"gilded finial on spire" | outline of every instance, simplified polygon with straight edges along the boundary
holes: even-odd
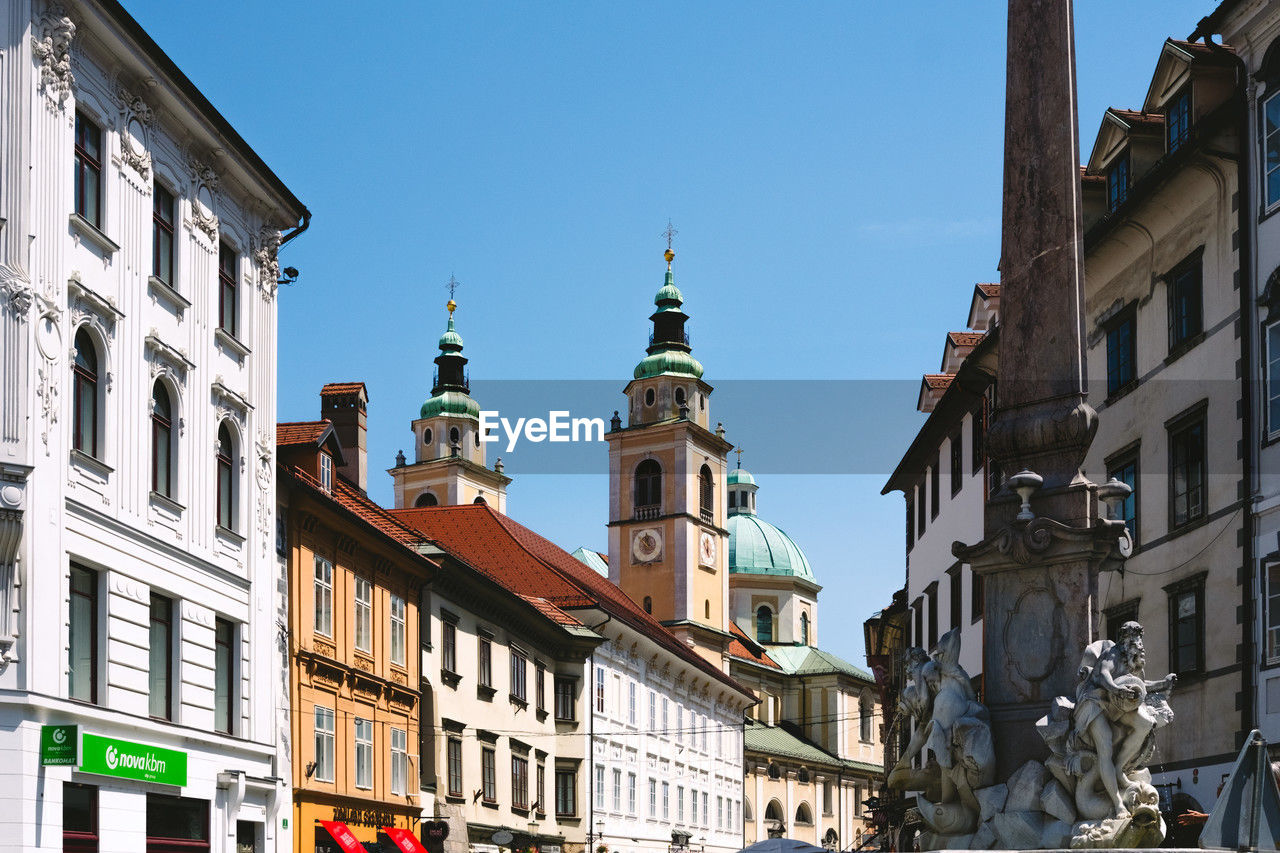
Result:
[[[737,463],[736,468],[741,469],[742,468],[741,461],[743,450],[740,446],[734,451],[737,456]]]
[[[675,256],[672,247],[673,238],[679,233],[673,226],[671,220],[669,219],[667,227],[660,235],[666,238],[667,247],[664,256],[668,266],[669,271],[671,268],[671,264]]]
[[[450,278],[446,286],[450,294],[450,298],[446,305],[447,309],[450,314],[450,319],[452,319],[452,314],[456,309],[457,305],[453,298],[456,290],[461,284],[456,279],[452,272]]]

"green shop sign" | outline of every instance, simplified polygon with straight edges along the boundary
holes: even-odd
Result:
[[[79,770],[89,773],[184,787],[187,783],[187,754],[183,752],[124,740],[104,737],[87,733],[83,735]]]
[[[77,764],[78,729],[77,725],[43,725],[41,731],[40,754],[42,766],[73,765]]]

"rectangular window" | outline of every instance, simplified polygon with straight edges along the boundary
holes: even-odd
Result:
[[[636,682],[628,681],[628,722],[633,725],[636,725],[638,720],[638,699],[637,694],[638,688]]]
[[[1171,352],[1188,342],[1202,331],[1202,250],[1198,250],[1190,257],[1181,263],[1166,276],[1168,284],[1169,338],[1169,348]]]
[[[1191,93],[1189,88],[1184,90],[1172,99],[1167,106],[1166,111],[1167,139],[1167,149],[1170,154],[1177,150],[1191,138],[1191,114],[1190,105]]]
[[[406,730],[392,727],[390,731],[391,737],[391,794],[396,795],[405,795],[408,775],[407,736]]]
[[[452,673],[456,673],[456,625],[450,621],[442,621],[441,630],[441,642],[442,646],[441,661],[442,668],[446,671]]]
[[[575,720],[574,699],[574,679],[558,676],[554,678],[555,702],[555,719],[559,721],[571,721]]]
[[[74,188],[75,196],[75,212],[97,228],[102,228],[101,201],[102,175],[102,130],[82,113],[77,112],[75,116],[74,132],[75,136],[74,150],[75,162]]]
[[[936,646],[938,637],[938,584],[935,580],[926,587],[925,594],[927,601],[927,644],[926,649],[932,649]]]
[[[1267,405],[1266,409],[1268,437],[1273,438],[1280,434],[1280,321],[1267,327],[1266,338],[1267,378]],[[1276,154],[1280,158],[1280,151]]]
[[[333,709],[315,706],[314,711],[314,734],[315,738],[314,753],[315,768],[314,777],[318,782],[334,782],[335,713]]]
[[[649,817],[657,817],[657,779],[649,778]]]
[[[684,724],[684,715],[683,706],[676,705],[676,740],[678,744],[683,744],[684,740],[684,734],[683,730]]]
[[[1280,563],[1272,563],[1267,566],[1267,608],[1266,631],[1266,651],[1268,664],[1280,661]]]
[[[373,726],[372,721],[356,718],[354,722],[355,736],[355,784],[357,788],[368,789],[373,788]]]
[[[929,478],[930,482],[930,510],[931,520],[936,518],[940,511],[940,474],[941,470],[940,459],[940,449],[935,455],[931,469]]]
[[[556,816],[573,817],[576,813],[576,775],[574,770],[557,768],[555,772],[556,802]]]
[[[490,639],[482,635],[478,638],[478,683],[484,687],[492,687],[492,645]]]
[[[1122,205],[1127,197],[1129,189],[1129,155],[1127,151],[1116,160],[1107,173],[1108,211],[1114,211]]]
[[[1264,174],[1266,203],[1268,208],[1280,201],[1280,94],[1270,96],[1264,103],[1263,112],[1264,149]]]
[[[482,795],[484,802],[493,803],[497,802],[496,781],[496,759],[495,750],[489,747],[483,747],[481,752],[482,760]]]
[[[527,691],[527,657],[513,649],[510,652],[510,692],[512,697],[522,702],[526,701]]]
[[[656,732],[657,726],[657,696],[655,691],[650,690],[648,693],[648,723],[650,732]]]
[[[314,628],[315,632],[327,637],[333,637],[332,624],[333,600],[333,564],[323,557],[315,556],[314,561]]]
[[[685,814],[685,804],[684,797],[685,789],[683,785],[678,785],[676,791],[676,800],[677,814],[676,818],[678,822],[683,823]]]
[[[1136,450],[1121,457],[1108,460],[1107,473],[1108,480],[1113,478],[1129,486],[1133,490],[1119,505],[1119,517],[1123,519],[1135,544],[1138,542],[1138,500],[1137,485],[1138,457]]]
[[[98,788],[95,786],[64,782],[62,786],[63,803],[62,808],[62,849],[68,853],[95,853],[98,849]]]
[[[235,699],[236,629],[234,623],[218,617],[215,621],[215,730],[229,734],[234,734]]]
[[[545,814],[545,801],[544,797],[545,793],[546,771],[545,765],[540,760],[536,767],[536,794],[535,809],[539,816]]]
[[[664,737],[670,738],[669,719],[669,709],[670,705],[668,697],[662,697],[662,714],[661,718],[662,724],[662,733]]]
[[[701,824],[705,827],[709,827],[709,793],[704,791],[701,795],[702,803],[702,819]]]
[[[534,680],[536,709],[540,712],[546,712],[545,693],[545,678],[546,674],[545,667],[541,662],[536,662]]]
[[[1170,627],[1170,671],[1180,676],[1203,673],[1204,654],[1204,575],[1202,574],[1166,588],[1169,593]]]
[[[949,602],[950,622],[949,629],[962,626],[962,567],[959,563],[947,570],[949,578]]]
[[[913,645],[918,648],[924,648],[924,600],[921,595],[912,604],[913,617],[914,641]]]
[[[595,697],[596,711],[603,714],[605,710],[605,673],[603,667],[597,666],[595,672]]]
[[[321,453],[319,459],[320,480],[322,488],[327,492],[331,493],[333,489],[333,466],[332,457],[326,453]]]
[[[146,798],[145,833],[147,842],[145,849],[166,851],[179,850],[209,850],[210,800],[147,793]]]
[[[615,768],[612,772],[613,789],[612,806],[614,812],[621,812],[622,784],[622,772]]]
[[[690,789],[690,814],[689,818],[690,824],[695,825],[698,823],[698,793],[696,790]]]
[[[952,435],[949,441],[950,459],[951,494],[953,498],[961,490],[963,483],[963,457],[962,432],[958,429]]]
[[[717,795],[716,800],[716,826],[717,830],[722,830],[724,827],[724,814],[723,795]]]
[[[97,681],[98,667],[98,572],[72,563],[70,567],[69,605],[68,698],[94,703],[98,701]]]
[[[662,818],[665,820],[669,818],[670,802],[670,784],[666,781],[661,782],[662,794]]]
[[[235,338],[237,331],[237,255],[225,242],[219,245],[219,265],[218,270],[219,292],[219,327]]]
[[[912,549],[915,539],[915,507],[914,498],[910,493],[906,497],[905,507],[906,511],[906,548],[908,552]]]
[[[528,761],[527,757],[512,755],[512,775],[511,779],[512,789],[512,808],[528,809]]]
[[[152,275],[167,285],[173,286],[175,202],[174,196],[159,182],[153,182],[153,254]]]
[[[983,467],[985,463],[985,451],[984,447],[985,429],[985,406],[980,406],[970,415],[971,437],[971,474],[977,474]]]
[[[173,600],[153,592],[150,599],[149,664],[149,716],[168,720],[172,719],[173,650]]]
[[[983,617],[985,604],[985,586],[983,576],[971,570],[970,575],[971,617],[971,621],[975,621]]]
[[[356,650],[368,653],[372,653],[372,585],[370,581],[356,576],[354,588],[354,644]]]
[[[1107,360],[1107,394],[1112,395],[1125,388],[1136,379],[1135,355],[1136,351],[1136,311],[1131,307],[1109,325],[1106,334]]]
[[[605,766],[596,764],[594,774],[594,802],[596,810],[603,810],[605,807],[605,800],[606,796],[605,787]]]
[[[628,786],[627,790],[628,792],[628,814],[635,816],[637,811],[637,776],[633,773],[629,773],[627,778]]]
[[[448,796],[463,797],[462,741],[456,738],[448,738],[447,743]]]
[[[824,780],[822,784],[822,792],[823,814],[828,816],[833,814],[833,783],[829,780]]]
[[[1134,599],[1106,609],[1104,615],[1106,630],[1106,638],[1118,643],[1120,629],[1123,624],[1130,621],[1137,621],[1139,614],[1139,601]]]
[[[406,663],[406,622],[405,599],[393,594],[390,597],[390,660],[392,664],[403,667]]]
[[[1170,528],[1177,528],[1204,517],[1206,508],[1205,477],[1205,430],[1203,416],[1198,419],[1170,428],[1169,438],[1170,480]]]

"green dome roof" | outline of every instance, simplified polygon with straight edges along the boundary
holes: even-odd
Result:
[[[728,485],[756,485],[755,479],[749,472],[744,469],[737,468],[729,472],[727,482]]]
[[[701,377],[703,373],[703,368],[699,361],[688,353],[677,350],[667,350],[653,353],[645,357],[636,367],[633,374],[634,379],[648,378],[664,374],[688,375],[696,379]]]
[[[668,270],[664,284],[654,297],[654,304],[660,308],[679,308],[683,302],[682,292],[675,286],[672,272]]]
[[[729,543],[729,571],[735,574],[758,574],[792,576],[816,582],[811,566],[802,551],[784,531],[752,514],[736,514],[728,517]]]
[[[448,323],[448,327],[439,340],[439,348],[443,351],[453,350],[457,351],[461,351],[464,345],[462,337],[456,332],[453,318],[451,313]]]
[[[459,391],[448,390],[432,396],[422,406],[420,412],[420,418],[428,418],[443,414],[469,417],[479,419],[480,410],[478,404],[466,393]]]

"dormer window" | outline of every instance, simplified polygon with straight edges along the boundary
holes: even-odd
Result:
[[[320,472],[320,482],[323,488],[327,492],[332,492],[333,482],[333,474],[332,457],[326,453],[321,453],[319,470]]]
[[[1127,197],[1129,186],[1129,174],[1130,168],[1129,155],[1127,151],[1114,161],[1107,173],[1108,211],[1114,211],[1123,204]]]
[[[1190,105],[1190,89],[1184,89],[1167,105],[1167,151],[1171,153],[1177,150],[1190,139],[1191,116]]]

